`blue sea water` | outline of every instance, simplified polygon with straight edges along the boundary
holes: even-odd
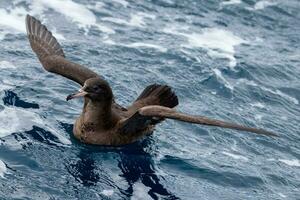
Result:
[[[0,166],[0,199],[192,199],[300,199],[300,44],[300,2],[296,0],[184,0],[152,0],[144,1],[110,0],[16,0],[8,1],[0,0],[0,7]],[[196,114],[266,129],[279,134],[279,139],[231,130],[208,127],[168,120],[158,126],[152,136],[133,144],[116,148],[99,147],[81,144],[72,137],[72,125],[82,108],[82,100],[66,102],[65,97],[79,88],[76,83],[45,71],[32,51],[26,37],[24,20],[27,13],[39,18],[54,34],[62,45],[67,57],[71,60],[87,66],[103,76],[112,86],[117,102],[125,106],[130,104],[148,84],[158,83],[171,85],[178,96],[180,104],[177,109],[185,113]]]

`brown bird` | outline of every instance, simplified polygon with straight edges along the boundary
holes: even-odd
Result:
[[[27,15],[26,20],[26,27],[29,40],[31,46],[43,66],[47,71],[58,74],[79,83],[82,87],[77,93],[68,96],[67,100],[79,97],[84,97],[84,104],[82,112],[75,122],[73,132],[75,137],[84,143],[102,145],[122,145],[134,142],[147,135],[151,134],[155,125],[161,122],[167,118],[192,123],[233,129],[271,136],[276,136],[275,134],[261,129],[247,127],[240,125],[207,118],[202,116],[192,116],[178,112],[173,108],[178,105],[178,100],[176,95],[169,86],[156,84],[146,87],[140,95],[129,107],[125,108],[119,105],[115,102],[112,90],[108,83],[97,74],[85,67],[67,60],[60,45],[50,31],[38,20],[31,16]]]

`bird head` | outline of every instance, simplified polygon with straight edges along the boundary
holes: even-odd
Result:
[[[67,101],[75,98],[84,97],[89,99],[93,101],[99,101],[97,102],[106,101],[111,101],[113,97],[113,94],[111,89],[109,85],[105,80],[98,78],[91,78],[86,80],[82,88],[80,88],[78,92],[68,95],[66,99]]]

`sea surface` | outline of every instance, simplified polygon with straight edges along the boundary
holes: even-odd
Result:
[[[300,1],[294,0],[151,0],[146,1],[120,0],[14,0],[10,1],[0,0],[0,199],[36,199],[47,200],[62,199],[66,200],[81,199],[178,199],[186,200],[245,199],[300,199]],[[91,146],[79,143],[72,135],[73,122],[82,110],[82,100],[65,101],[66,96],[79,88],[78,84],[59,76],[46,72],[31,49],[25,33],[25,17],[28,13],[40,19],[53,33],[61,44],[68,59],[86,66],[100,74],[111,84],[117,102],[124,106],[130,105],[146,86],[155,83],[171,85],[179,98],[179,111],[263,128],[276,133],[281,137],[273,138],[232,130],[209,127],[168,120],[158,126],[153,135],[133,144],[115,148],[111,147]]]

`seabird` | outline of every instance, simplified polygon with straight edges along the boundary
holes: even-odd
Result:
[[[26,26],[28,38],[32,49],[36,54],[44,69],[50,72],[61,75],[78,83],[82,86],[77,93],[67,96],[67,101],[79,97],[84,97],[84,104],[82,112],[75,122],[73,130],[73,135],[83,143],[101,145],[111,145],[115,146],[127,144],[134,142],[147,135],[152,134],[155,125],[167,119],[179,120],[185,122],[233,129],[255,133],[270,136],[277,136],[273,133],[262,129],[253,128],[200,116],[195,116],[182,113],[175,110],[174,107],[178,105],[178,99],[176,95],[169,86],[156,84],[148,86],[132,104],[126,108],[119,105],[115,102],[112,90],[108,83],[96,73],[85,67],[76,63],[67,60],[63,51],[60,45],[50,31],[40,21],[29,15],[26,15]]]

